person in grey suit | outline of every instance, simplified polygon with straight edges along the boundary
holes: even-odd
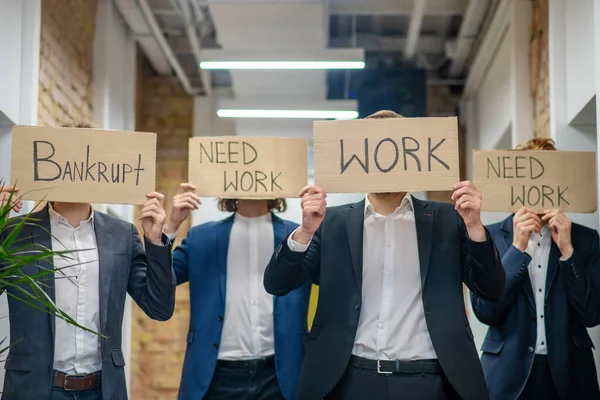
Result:
[[[9,307],[11,345],[5,366],[6,372],[1,400],[127,400],[127,393],[124,370],[125,362],[121,345],[123,313],[127,292],[150,318],[163,321],[169,319],[174,312],[176,286],[169,241],[162,232],[165,219],[162,194],[154,192],[149,194],[139,216],[145,236],[145,249],[135,225],[94,210],[91,204],[53,202],[32,215],[39,222],[27,225],[20,233],[16,243],[29,242],[36,246],[58,250],[75,251],[65,256],[55,255],[52,259],[28,265],[22,270],[32,277],[47,268],[56,268],[54,276],[41,278],[40,286],[56,304],[79,324],[103,336],[97,335],[69,324],[62,319],[35,309],[14,297],[22,295],[18,290],[7,288]],[[10,226],[0,234],[0,244],[10,232]],[[20,200],[13,203],[15,209],[21,208]],[[0,205],[5,196],[0,189]]]

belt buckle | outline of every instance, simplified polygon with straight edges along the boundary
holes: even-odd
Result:
[[[381,368],[381,359],[377,359],[376,370],[377,374],[386,375],[391,375],[395,372],[391,371],[382,371]]]
[[[76,391],[79,389],[72,388],[74,389],[69,388],[67,383],[69,378],[82,378],[86,376],[84,375],[65,375],[65,376],[63,384],[63,389],[66,391]]]

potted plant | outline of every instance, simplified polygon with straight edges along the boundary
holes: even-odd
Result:
[[[30,225],[35,225],[42,229],[33,215],[33,211],[18,218],[10,219],[11,207],[13,195],[12,193],[5,204],[0,204],[0,289],[3,293],[27,304],[33,309],[42,312],[46,312],[71,324],[81,329],[98,334],[79,324],[71,317],[57,307],[55,303],[47,294],[43,287],[43,282],[54,278],[56,274],[63,274],[62,269],[52,267],[46,268],[40,268],[39,272],[33,275],[25,273],[22,269],[27,265],[40,263],[47,260],[51,262],[44,264],[52,266],[52,257],[59,256],[69,258],[72,251],[54,251],[49,248],[41,248],[30,241],[20,241],[16,239],[24,227]],[[0,356],[5,354],[10,347],[7,338],[0,338]],[[3,186],[3,182],[0,182],[0,190]],[[73,258],[75,264],[77,259]]]

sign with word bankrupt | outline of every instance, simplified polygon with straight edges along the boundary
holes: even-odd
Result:
[[[155,190],[156,134],[149,133],[93,129],[16,126],[12,131],[11,183],[16,185],[25,200],[39,200],[69,202],[85,202],[105,204],[143,204],[146,200],[146,194]]]
[[[450,190],[459,180],[459,162],[457,118],[404,118],[321,121],[314,122],[314,156],[315,184],[332,193],[421,191]]]
[[[473,151],[473,162],[474,184],[483,194],[483,210],[491,211],[515,212],[524,206],[540,211],[557,208],[570,212],[592,213],[597,209],[596,180],[596,155],[592,152],[532,151],[506,150],[508,151]]]
[[[196,192],[199,196],[229,198],[266,199],[296,197],[308,181],[308,144],[306,140],[298,138],[266,138],[232,136],[228,137],[198,137],[190,139],[189,156],[189,181],[196,186]]]

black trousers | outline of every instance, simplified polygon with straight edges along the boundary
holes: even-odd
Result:
[[[561,400],[555,386],[551,373],[547,356],[543,355],[535,355],[534,360],[528,380],[519,398],[521,400],[536,400],[540,399],[547,400]]]
[[[446,400],[453,397],[446,396],[443,378],[440,374],[432,373],[403,373],[387,375],[379,374],[375,371],[357,368],[349,365],[339,383],[330,394],[326,396],[324,400],[395,400],[399,399],[414,400]]]
[[[270,357],[262,359],[241,361],[217,361],[217,366],[210,387],[204,399],[209,400],[282,400],[284,399],[279,387],[276,375],[274,357]]]

